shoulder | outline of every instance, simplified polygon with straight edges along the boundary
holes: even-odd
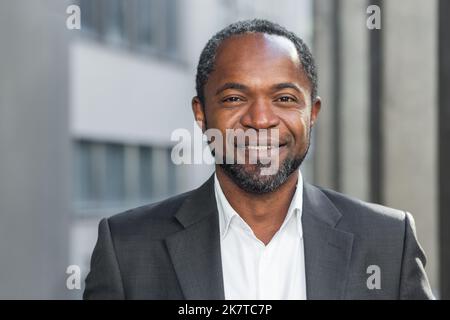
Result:
[[[183,227],[183,217],[186,218],[186,211],[188,215],[187,219],[193,219],[197,216],[202,217],[201,210],[205,211],[205,207],[211,206],[215,202],[215,198],[211,198],[211,191],[214,181],[212,176],[206,182],[196,189],[168,198],[162,201],[142,206],[117,214],[105,219],[104,223],[108,224],[112,237],[117,240],[122,240],[126,242],[135,241],[160,240],[165,238],[169,235],[182,229]],[[185,215],[181,216],[182,211]]]
[[[404,236],[405,228],[407,223],[414,223],[411,215],[406,211],[368,202],[363,201],[347,195],[331,190],[323,188],[318,188],[330,201],[336,208],[342,216],[339,222],[339,227],[363,236],[367,236],[372,235],[378,238],[378,236],[391,236],[401,238]]]
[[[319,188],[330,200],[344,216],[347,215],[351,217],[356,214],[366,216],[370,219],[371,218],[376,219],[398,221],[404,221],[406,216],[406,212],[405,211],[378,204],[364,201],[335,191],[323,188]]]
[[[162,238],[170,232],[178,230],[180,226],[175,217],[176,213],[186,199],[190,196],[193,191],[189,191],[166,199],[158,202],[134,208],[112,216],[106,219],[109,225],[110,230],[114,237],[122,236],[129,239],[140,235],[148,237],[149,235],[153,239]]]
[[[381,205],[363,201],[341,193],[327,189],[319,188],[319,189],[338,211],[340,216],[335,228],[353,235],[355,255],[358,252],[362,253],[365,259],[371,259],[379,261],[393,261],[394,257],[401,263],[401,259],[410,226],[414,226],[414,221],[411,215],[406,211]]]

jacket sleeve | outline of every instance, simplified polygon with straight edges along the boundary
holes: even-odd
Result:
[[[91,258],[90,271],[85,280],[85,289],[83,295],[83,299],[125,299],[125,296],[120,271],[112,239],[108,220],[105,218],[100,221],[98,231],[98,238]]]
[[[403,249],[403,253],[401,270],[400,289],[400,299],[405,300],[429,300],[434,299],[425,271],[426,260],[425,253],[418,242],[415,227],[414,219],[410,213],[406,212],[405,223],[405,237]]]

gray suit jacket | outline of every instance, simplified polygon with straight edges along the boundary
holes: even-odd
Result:
[[[214,180],[212,176],[207,182],[197,189],[171,198],[161,202],[141,207],[104,219],[100,222],[98,240],[92,255],[90,272],[87,277],[84,295],[84,299],[224,299],[224,291],[221,262],[218,216],[214,192]],[[426,259],[416,237],[413,219],[409,213],[352,199],[336,192],[322,189],[305,183],[302,220],[304,240],[307,299],[433,299],[424,268]],[[379,289],[370,285],[376,284],[377,275],[379,280]]]

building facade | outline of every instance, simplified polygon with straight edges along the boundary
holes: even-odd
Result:
[[[362,199],[411,212],[415,218],[418,237],[427,254],[428,262],[426,269],[434,292],[438,297],[449,298],[449,277],[445,274],[449,267],[449,204],[448,143],[448,112],[450,108],[448,94],[448,28],[449,7],[446,1],[402,1],[320,0],[314,2],[314,34],[316,55],[319,68],[320,92],[324,102],[323,109],[316,131],[316,182]],[[381,29],[370,29],[367,22],[375,10],[379,9]]]

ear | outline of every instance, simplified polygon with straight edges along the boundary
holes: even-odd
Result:
[[[202,130],[202,132],[205,132],[206,128],[206,118],[203,105],[197,95],[192,100],[192,108],[195,120],[199,126]]]
[[[318,95],[314,100],[311,109],[311,113],[310,126],[313,127],[316,121],[321,108],[321,99]]]

